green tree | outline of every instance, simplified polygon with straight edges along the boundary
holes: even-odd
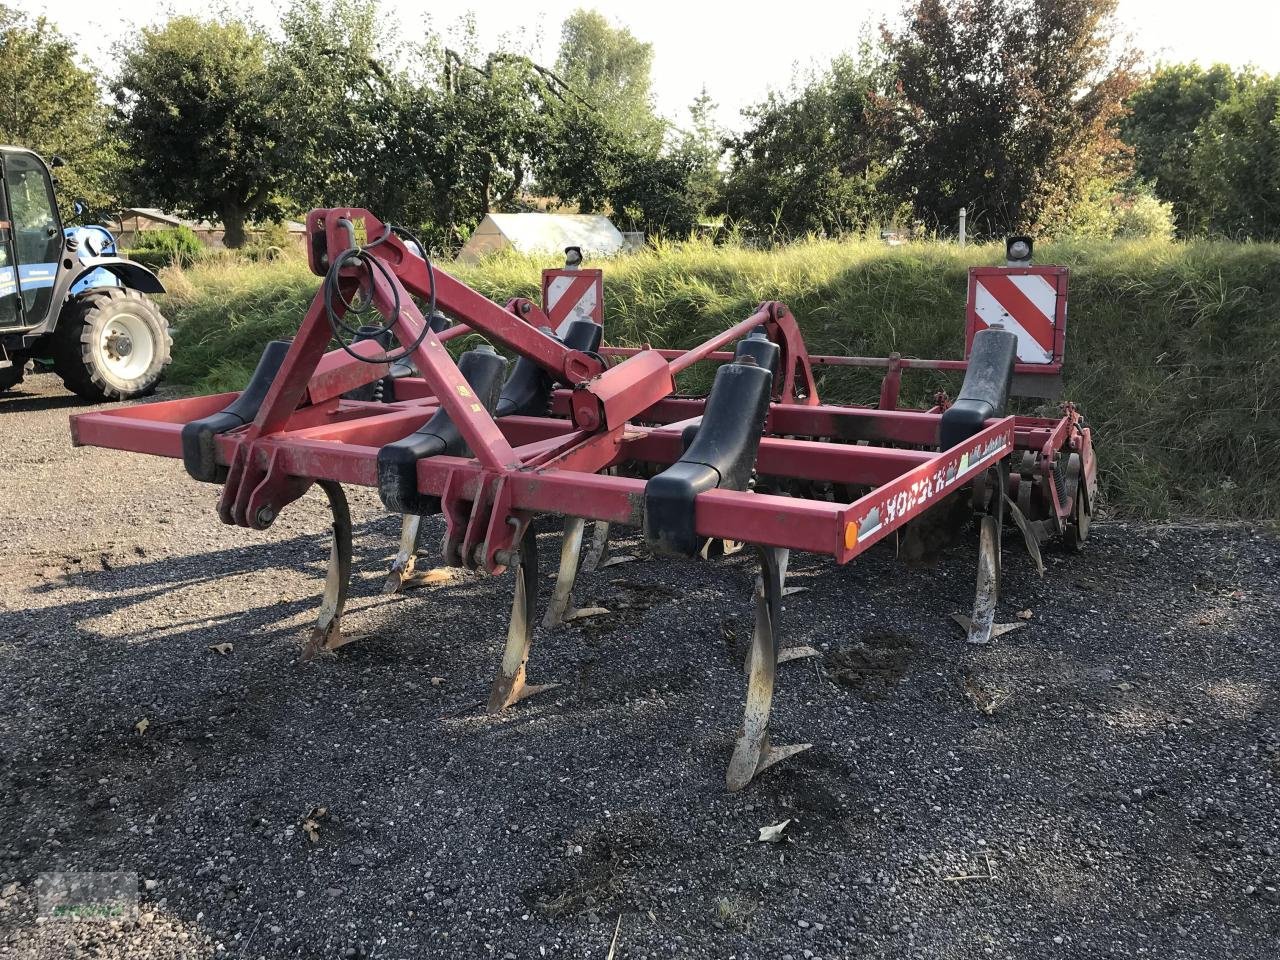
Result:
[[[69,214],[71,198],[85,198],[93,208],[106,210],[114,205],[120,159],[119,144],[110,131],[110,111],[104,103],[95,75],[77,65],[74,45],[41,16],[34,20],[0,3],[0,142],[28,147],[46,157],[61,156],[68,164],[57,171],[60,206]]]
[[[386,98],[395,98],[395,91],[387,86],[399,79],[381,60],[380,45],[388,40],[382,33],[377,0],[293,0],[281,17],[282,40],[272,59],[277,88],[288,101],[280,144],[281,158],[287,158],[287,193],[301,207],[363,205],[371,154],[384,147],[378,122],[388,120]],[[388,52],[387,61],[394,61],[394,51]],[[386,216],[399,215],[387,210]]]
[[[446,47],[437,37],[410,53],[406,71],[386,75],[372,107],[377,137],[368,144],[367,162],[358,165],[364,179],[358,181],[359,194],[388,219],[424,228],[426,241],[438,249],[455,249],[486,213],[528,209],[527,190],[535,172],[545,167],[550,115],[565,91],[553,74],[513,51],[499,50],[481,55],[466,21],[461,49]]]
[[[1238,239],[1280,240],[1280,78],[1255,76],[1244,78],[1233,95],[1214,109],[1201,125],[1192,154],[1192,172],[1201,190],[1205,223],[1212,232]]]
[[[1178,227],[1184,235],[1204,228],[1204,198],[1201,181],[1191,166],[1201,125],[1219,105],[1232,97],[1243,81],[1230,67],[1220,64],[1205,68],[1192,63],[1162,66],[1154,72],[1128,101],[1129,112],[1121,124],[1122,139],[1133,148],[1135,171],[1138,177],[1153,184],[1159,198],[1172,204]]]
[[[131,185],[138,198],[193,216],[220,219],[225,229],[224,243],[233,249],[244,244],[246,222],[279,218],[284,209],[280,190],[289,180],[289,151],[282,146],[292,100],[280,86],[278,73],[273,69],[268,41],[260,32],[245,23],[208,21],[185,15],[145,30],[129,45],[121,48],[121,72],[114,86],[122,118],[125,140],[134,157]]]
[[[619,155],[617,179],[609,191],[609,200],[616,224],[623,229],[687,237],[703,212],[692,185],[697,169],[696,159],[680,150],[654,155],[632,150]]]
[[[872,43],[864,42],[858,56],[840,56],[824,71],[786,93],[771,93],[766,100],[744,112],[750,124],[746,132],[730,141],[729,168],[725,185],[725,207],[728,217],[758,233],[784,237],[814,233],[835,235],[895,219],[902,202],[883,187],[890,146],[868,116],[868,109],[885,83],[886,66]]]
[[[580,213],[596,213],[606,208],[610,191],[618,182],[622,157],[629,152],[624,137],[594,108],[569,97],[547,116],[546,148],[537,169],[538,188],[541,192],[554,196],[567,203],[576,203]]]
[[[1051,231],[1061,224],[1096,179],[1119,181],[1130,173],[1129,157],[1114,132],[1135,83],[1136,54],[1116,47],[1115,0],[912,0],[906,11],[906,24],[899,32],[884,31],[894,82],[875,110],[882,130],[899,145],[887,180],[892,189],[911,198],[918,219],[947,229],[954,225],[960,207],[967,207],[972,231],[989,234],[1028,229]]]
[[[664,124],[655,114],[651,91],[652,46],[639,40],[624,27],[615,27],[601,14],[593,10],[578,9],[564,21],[556,71],[587,104],[598,112],[612,131],[625,138],[634,150],[656,154],[662,144]]]
[[[724,180],[721,163],[725,153],[726,132],[719,127],[714,116],[716,105],[704,86],[689,107],[689,129],[681,134],[679,151],[689,158],[692,168],[689,184],[692,204],[703,214],[718,204],[722,194]]]

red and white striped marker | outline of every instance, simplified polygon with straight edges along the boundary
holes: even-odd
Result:
[[[548,269],[542,272],[542,308],[556,329],[568,319],[583,319],[603,324],[603,275],[600,269]]]
[[[1061,267],[997,267],[970,269],[967,340],[971,344],[974,332],[989,327],[998,327],[1015,334],[1018,338],[1017,359],[1019,363],[1045,365],[1061,362],[1062,343],[1066,314],[1066,269]]]

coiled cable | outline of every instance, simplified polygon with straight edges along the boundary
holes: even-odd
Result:
[[[430,320],[424,320],[423,329],[411,344],[403,347],[399,354],[385,353],[379,357],[366,357],[354,351],[351,345],[357,339],[377,339],[383,334],[393,334],[394,319],[399,316],[401,305],[399,285],[393,282],[393,275],[385,263],[369,251],[386,242],[393,233],[415,244],[426,265],[429,282],[429,301],[426,317],[435,315],[437,302],[434,268],[420,240],[405,228],[387,225],[381,237],[363,246],[354,246],[336,257],[326,274],[323,284],[323,299],[329,324],[335,341],[351,357],[370,364],[390,364],[407,358],[419,347],[431,331]],[[390,317],[381,314],[382,323],[360,325],[362,329],[350,326],[346,321],[345,316],[366,317],[372,312],[378,312],[374,303],[373,292],[377,270],[392,290],[393,303]],[[368,298],[360,296],[358,303],[346,299],[340,287],[341,272],[350,265],[357,265],[363,270],[357,294],[367,286]],[[339,302],[344,306],[344,315],[339,315],[335,305]]]

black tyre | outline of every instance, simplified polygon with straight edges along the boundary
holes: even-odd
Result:
[[[27,360],[21,357],[14,357],[11,365],[0,369],[0,393],[7,391],[21,383],[25,376]]]
[[[125,400],[145,395],[153,391],[171,358],[171,338],[167,322],[153,302],[137,291],[114,288],[90,291],[65,305],[54,338],[54,367],[68,389],[90,401]]]

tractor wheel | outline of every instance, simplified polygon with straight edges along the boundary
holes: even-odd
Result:
[[[23,357],[11,357],[11,366],[0,368],[0,394],[15,387],[23,381],[28,361]]]
[[[93,401],[132,399],[152,392],[171,358],[171,338],[167,322],[153,302],[137,291],[114,288],[88,292],[65,305],[54,338],[54,366],[67,388],[83,398]]]

